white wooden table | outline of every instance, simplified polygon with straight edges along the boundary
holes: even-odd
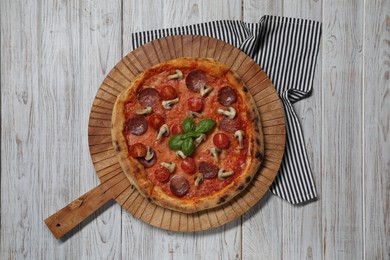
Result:
[[[339,0],[241,0],[131,1],[79,0],[59,1],[37,0],[1,0],[1,259],[271,259],[390,259],[390,0],[355,1]],[[219,19],[235,19],[256,22],[265,14],[314,19],[323,22],[323,31],[312,96],[294,105],[302,123],[311,166],[319,195],[318,201],[299,206],[293,206],[270,194],[240,219],[222,227],[205,232],[191,233],[175,233],[156,229],[134,218],[114,202],[108,205],[82,223],[79,228],[64,240],[56,240],[44,224],[43,219],[100,183],[91,164],[87,141],[88,118],[92,101],[101,82],[117,61],[131,50],[131,33],[137,31],[183,25]]]

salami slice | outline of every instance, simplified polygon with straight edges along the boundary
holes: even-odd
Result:
[[[186,85],[189,90],[193,92],[199,92],[202,87],[207,83],[207,77],[205,73],[199,70],[192,70],[187,76],[185,82],[186,80]]]
[[[234,133],[238,130],[243,130],[242,127],[242,122],[240,118],[228,119],[230,118],[224,117],[221,121],[218,127],[219,129],[230,133]]]
[[[148,125],[147,121],[145,117],[141,115],[136,115],[128,120],[126,124],[127,126],[128,131],[135,135],[140,135],[144,134],[147,130],[148,129]]]
[[[170,181],[170,189],[175,196],[181,197],[188,193],[189,188],[189,184],[185,177],[178,175],[174,176],[173,176]]]
[[[156,89],[152,88],[144,88],[143,90],[139,91],[138,95],[138,99],[141,105],[145,107],[151,107],[159,103],[160,98],[160,94],[159,93]]]
[[[152,148],[152,150],[154,154],[153,158],[150,160],[149,161],[144,158],[145,157],[139,158],[137,158],[140,163],[145,167],[143,168],[149,168],[153,166],[157,161],[157,157],[156,153]]]
[[[233,89],[229,86],[224,86],[226,87],[222,87],[218,92],[217,100],[220,104],[225,106],[229,106],[237,101],[237,95]]]
[[[201,162],[199,165],[199,172],[202,173],[204,178],[207,179],[211,179],[217,176],[219,170],[218,166],[215,165],[207,162]]]

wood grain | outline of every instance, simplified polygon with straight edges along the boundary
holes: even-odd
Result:
[[[390,158],[390,63],[390,1],[375,1],[373,2],[365,2],[365,16],[364,29],[365,33],[363,45],[364,64],[363,71],[363,116],[364,120],[363,129],[363,142],[364,146],[363,153],[363,179],[364,187],[363,194],[364,242],[365,248],[363,257],[367,259],[390,259]]]
[[[363,22],[361,18],[363,14],[362,2],[329,1],[323,0],[324,5],[328,7],[323,12],[323,21],[324,31],[323,36],[324,50],[322,77],[322,102],[324,106],[322,114],[323,118],[322,125],[322,151],[323,155],[322,166],[322,226],[324,239],[323,243],[324,247],[323,254],[325,259],[362,259],[364,250],[363,237],[363,206],[362,202],[363,186],[363,176],[362,117],[362,67]]]

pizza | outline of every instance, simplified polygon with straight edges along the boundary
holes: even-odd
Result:
[[[118,96],[113,109],[111,130],[113,143],[120,165],[132,185],[150,201],[162,207],[186,213],[192,213],[219,206],[229,201],[246,188],[258,170],[263,159],[264,145],[260,117],[255,102],[248,89],[243,83],[239,76],[225,65],[213,59],[205,58],[180,58],[160,63],[140,73],[129,87]]]

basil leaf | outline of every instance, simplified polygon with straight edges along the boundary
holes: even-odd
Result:
[[[195,127],[195,123],[193,119],[191,118],[187,118],[183,121],[182,125],[184,132],[187,133],[193,131]]]
[[[215,124],[215,121],[212,119],[204,119],[200,121],[199,122],[196,126],[195,131],[196,132],[201,133],[205,133],[211,130]]]
[[[182,137],[184,135],[180,134],[177,134],[170,138],[170,141],[169,139],[168,144],[170,148],[171,149],[175,151],[178,150],[180,150],[182,146],[183,142]]]
[[[192,131],[187,133],[183,135],[181,136],[183,136],[182,139],[185,139],[189,137],[195,137],[195,138],[199,137],[202,133]]]
[[[195,145],[193,139],[189,137],[190,138],[185,139],[183,142],[182,146],[182,150],[184,154],[184,155],[188,156],[192,154],[195,148]]]

